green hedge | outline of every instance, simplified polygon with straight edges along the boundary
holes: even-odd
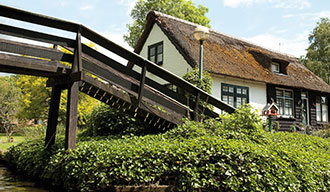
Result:
[[[138,135],[155,134],[163,131],[164,130],[154,129],[153,127],[146,124],[141,120],[123,112],[120,110],[111,107],[108,105],[102,104],[96,107],[88,118],[87,124],[86,124],[85,128],[81,134],[83,136],[111,136],[109,135],[116,136],[129,135],[133,134],[134,135]]]
[[[89,191],[109,191],[116,185],[174,184],[178,191],[196,191],[200,189],[206,191],[330,191],[330,140],[296,133],[266,133],[262,131],[260,120],[256,114],[251,113],[248,108],[242,108],[235,114],[222,116],[223,122],[221,124],[215,120],[207,120],[204,124],[188,121],[178,127],[163,134],[142,136],[125,136],[115,139],[91,139],[78,142],[76,150],[72,152],[64,150],[62,144],[56,144],[50,152],[43,151],[43,143],[41,139],[23,143],[11,148],[6,156],[18,170],[27,174],[32,177],[36,177],[55,186],[61,186],[66,190]],[[57,143],[63,143],[62,139]]]

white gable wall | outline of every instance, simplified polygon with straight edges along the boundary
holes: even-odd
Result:
[[[181,77],[193,68],[188,64],[184,58],[175,47],[168,38],[163,32],[157,24],[154,24],[152,29],[140,53],[140,55],[146,58],[148,58],[148,46],[158,43],[162,41],[163,41],[163,64],[160,66],[175,74]],[[161,84],[165,84],[168,83],[163,80],[158,78],[154,75],[148,72],[147,76],[152,79],[155,80]],[[140,71],[140,68],[135,66],[134,70]]]

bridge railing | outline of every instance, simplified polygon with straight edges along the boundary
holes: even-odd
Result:
[[[162,68],[139,55],[128,50],[82,25],[75,23],[25,11],[1,5],[0,6],[0,16],[17,20],[49,27],[75,33],[77,39],[72,39],[17,27],[4,24],[0,24],[0,33],[4,34],[62,46],[72,50],[74,54],[61,53],[54,49],[49,49],[42,51],[35,51],[35,49],[25,49],[28,51],[16,51],[14,53],[30,55],[43,58],[47,58],[51,60],[56,59],[62,62],[68,62],[73,64],[71,68],[65,67],[72,75],[76,77],[85,69],[89,72],[106,80],[111,79],[110,70],[102,70],[103,66],[105,65],[138,81],[138,85],[119,85],[130,89],[138,94],[138,103],[145,95],[145,86],[151,87],[183,105],[187,105],[187,98],[183,95],[169,89],[146,76],[147,72],[151,73],[180,88],[185,92],[195,96],[197,99],[208,103],[215,107],[230,113],[234,112],[234,108],[221,101],[172,73]],[[109,51],[133,63],[141,68],[140,72],[135,71],[128,68],[107,56],[81,43],[82,36]],[[197,111],[200,107],[196,101],[191,100],[188,107],[197,114]],[[215,117],[219,114],[207,109],[205,111],[206,115]],[[88,62],[94,59],[102,64],[97,66],[94,62]],[[40,50],[44,49],[36,47]]]

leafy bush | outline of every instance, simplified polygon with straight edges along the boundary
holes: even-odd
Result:
[[[119,110],[112,108],[108,105],[102,104],[94,109],[89,118],[88,121],[86,130],[81,134],[84,136],[98,136],[121,135],[130,135],[128,134],[141,135],[150,133],[154,130],[148,128],[141,120],[137,119],[130,115],[122,112]]]
[[[35,138],[38,137],[45,137],[47,128],[47,125],[36,124],[36,125],[25,126],[21,128],[22,131],[24,136],[25,136],[29,139]],[[64,136],[65,134],[65,125],[60,123],[60,124],[57,125],[56,134]]]
[[[49,151],[45,150],[44,145],[44,137],[37,137],[33,139],[28,139],[23,142],[18,144],[14,147],[10,147],[8,152],[5,154],[5,158],[11,167],[14,167],[18,172],[26,175],[30,178],[39,178],[40,174],[44,169],[48,163],[53,151],[57,151],[59,149],[64,147],[64,141],[63,137],[58,137],[56,144],[51,147],[53,148]]]
[[[203,71],[202,74],[202,80],[199,79],[199,70],[198,68],[194,68],[194,69],[190,71],[183,76],[183,80],[184,79],[189,82],[208,93],[211,94],[212,87],[213,83],[213,80],[209,73],[207,71]]]
[[[190,71],[183,76],[183,80],[184,79],[194,85],[201,89],[209,94],[211,94],[211,92],[213,84],[213,80],[209,73],[206,71],[202,71],[202,80],[199,79],[199,70],[198,68],[194,68],[194,69]],[[207,104],[207,102],[203,101],[199,101],[199,105],[203,107],[203,108],[207,108],[212,111],[214,109],[213,105]],[[186,94],[186,96],[189,100],[190,99],[195,102],[196,100],[196,95]],[[203,110],[202,108],[200,112],[199,110],[200,119],[204,119],[205,117],[203,114]]]
[[[327,128],[314,131],[311,132],[311,135],[316,136],[323,138],[330,138],[330,124],[328,128]]]
[[[37,176],[44,181],[71,191],[111,191],[115,185],[174,184],[178,191],[292,191],[329,191],[330,187],[330,140],[298,133],[275,133],[263,132],[260,121],[255,114],[250,112],[249,107],[241,107],[236,114],[222,116],[223,123],[210,119],[203,123],[187,121],[181,125],[163,134],[142,136],[125,136],[108,139],[82,141],[78,143],[75,152],[66,151],[57,143],[50,152],[44,152],[42,140],[23,143],[11,148],[6,157],[12,160],[18,169],[27,172],[32,176]]]

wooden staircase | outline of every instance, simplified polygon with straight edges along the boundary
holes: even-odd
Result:
[[[0,5],[0,16],[25,22],[74,33],[76,38],[72,38],[50,34],[46,32],[33,30],[0,23],[0,34],[5,35],[0,37],[0,72],[6,72],[48,77],[47,85],[52,87],[52,92],[45,143],[48,148],[54,143],[55,138],[61,91],[68,88],[68,96],[65,147],[74,150],[76,143],[78,91],[84,93],[126,113],[131,114],[156,128],[167,129],[180,123],[182,118],[192,114],[197,121],[201,110],[206,116],[215,117],[219,116],[214,112],[199,106],[199,101],[203,101],[229,113],[233,113],[235,109],[180,78],[133,52],[129,51],[82,25]],[[141,73],[132,70],[106,55],[85,45],[80,41],[83,37],[136,65],[141,68]],[[146,76],[147,72],[152,74],[182,89],[185,94],[180,94],[169,89]],[[52,48],[28,43],[30,39],[36,42],[50,44]],[[187,98],[186,95],[193,95],[196,99]],[[60,51],[59,46],[69,51]],[[14,38],[22,38],[23,42]]]

